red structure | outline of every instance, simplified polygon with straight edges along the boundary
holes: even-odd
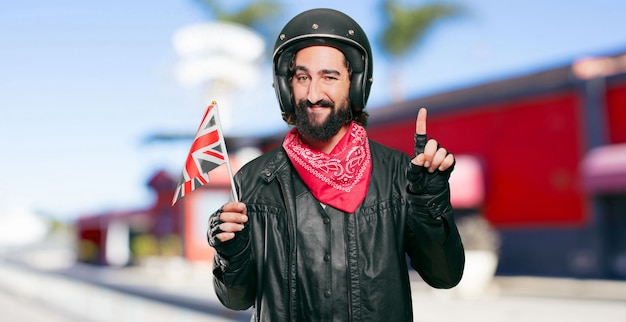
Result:
[[[221,166],[210,173],[211,182],[180,200],[172,208],[171,201],[179,178],[161,170],[156,172],[146,185],[154,191],[155,197],[153,204],[144,209],[104,212],[80,217],[76,223],[78,245],[78,260],[90,264],[120,266],[138,264],[143,258],[158,257],[182,257],[190,261],[211,261],[213,256],[213,251],[206,241],[206,232],[209,214],[229,200],[230,180],[225,166]]]
[[[155,192],[155,200],[152,205],[144,209],[105,212],[96,214],[86,215],[79,218],[76,225],[78,244],[78,259],[83,262],[102,265],[116,265],[120,266],[131,264],[139,257],[161,254],[175,255],[181,253],[182,212],[180,207],[171,207],[172,196],[177,180],[164,171],[157,171],[147,183],[148,187]]]
[[[496,227],[501,235],[499,274],[545,275],[612,278],[626,278],[626,167],[626,54],[580,61],[573,64],[522,76],[399,103],[370,110],[371,117],[368,132],[371,138],[386,145],[412,154],[415,123],[418,107],[428,107],[428,135],[439,140],[458,157],[471,157],[480,162],[484,188],[462,183],[452,184],[453,204],[455,190],[484,189],[484,197],[474,207]]]

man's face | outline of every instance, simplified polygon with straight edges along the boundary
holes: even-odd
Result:
[[[301,135],[319,141],[325,142],[330,140],[350,118],[350,105],[349,98],[350,78],[345,58],[342,52],[334,48],[325,46],[313,46],[302,49],[296,54],[294,66],[294,75],[291,83],[296,104],[295,114],[296,118],[296,127]]]

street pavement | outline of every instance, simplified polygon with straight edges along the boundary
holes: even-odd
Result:
[[[206,263],[188,263],[179,259],[155,259],[139,267],[112,268],[78,264],[73,261],[74,254],[67,250],[32,249],[25,251],[0,253],[0,322],[45,322],[66,321],[70,322],[115,321],[151,322],[170,321],[200,322],[249,321],[249,312],[235,312],[223,308],[215,296],[212,287],[211,267]],[[464,321],[499,322],[586,322],[591,321],[626,322],[626,281],[616,281],[526,277],[496,277],[483,289],[469,293],[459,289],[437,290],[430,288],[415,275],[412,284],[415,321],[424,322]]]

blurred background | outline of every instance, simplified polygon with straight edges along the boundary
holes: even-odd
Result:
[[[207,105],[217,100],[231,162],[235,170],[257,155],[280,144],[288,128],[282,121],[272,85],[271,54],[276,35],[288,20],[305,9],[330,6],[353,17],[368,34],[374,53],[374,83],[368,105],[370,138],[410,154],[417,108],[429,107],[429,133],[457,155],[458,164],[451,180],[452,198],[468,257],[467,273],[458,289],[433,295],[414,275],[416,306],[425,321],[439,321],[438,306],[455,302],[461,313],[497,303],[506,310],[489,316],[495,321],[511,314],[507,302],[522,312],[550,294],[556,302],[544,307],[543,316],[577,306],[568,321],[586,321],[586,308],[626,313],[610,304],[626,300],[626,76],[625,3],[607,0],[569,2],[460,0],[455,1],[381,0],[348,1],[224,0],[117,1],[27,0],[2,4],[0,11],[0,250],[0,307],[15,307],[16,317],[41,305],[45,311],[19,320],[50,319],[51,309],[61,320],[93,321],[158,319],[244,320],[248,317],[223,310],[211,291],[211,251],[205,239],[207,217],[229,197],[229,179],[224,165],[211,173],[211,183],[171,207],[171,198],[192,140]],[[58,303],[56,299],[70,294],[74,304]]]

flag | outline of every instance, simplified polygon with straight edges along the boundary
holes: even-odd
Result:
[[[208,173],[217,167],[224,163],[228,163],[228,157],[220,125],[216,102],[213,102],[207,109],[191,147],[187,158],[172,201],[172,205],[187,194],[208,183],[209,179]]]

